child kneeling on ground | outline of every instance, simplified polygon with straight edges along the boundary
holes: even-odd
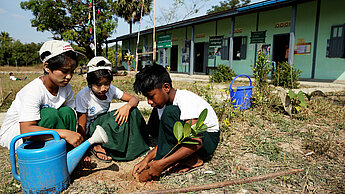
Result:
[[[141,182],[157,179],[165,169],[171,172],[185,172],[195,167],[202,165],[205,158],[213,154],[218,144],[220,132],[218,121],[216,114],[212,107],[203,99],[199,96],[187,90],[178,90],[173,88],[171,79],[168,73],[164,67],[160,65],[153,65],[144,68],[135,77],[134,89],[136,93],[141,93],[146,96],[149,104],[153,107],[158,109],[158,115],[159,122],[151,122],[154,123],[159,123],[157,145],[153,150],[151,150],[143,160],[134,166],[132,173],[134,177],[138,177]],[[209,128],[201,134],[200,138],[192,138],[200,144],[195,145],[187,144],[183,144],[177,147],[172,154],[166,156],[169,152],[177,143],[176,139],[173,132],[173,127],[176,121],[187,122],[192,121],[192,125],[196,123],[200,114],[206,107],[208,110],[208,114],[204,122]]]
[[[75,102],[72,87],[69,83],[78,64],[78,55],[73,49],[69,43],[57,40],[52,40],[44,43],[40,49],[39,53],[43,64],[44,75],[37,78],[30,82],[18,92],[15,99],[8,110],[0,131],[0,144],[5,147],[10,148],[10,142],[17,135],[33,131],[54,130],[71,146],[75,147],[82,143],[85,139],[80,134],[76,132],[76,115],[74,110],[75,106]],[[52,136],[48,135],[44,136],[35,136],[34,139],[44,141],[52,139]],[[16,149],[22,142],[21,138],[16,144]]]
[[[96,145],[91,149],[91,153],[98,159],[103,162],[111,162],[112,160],[125,161],[132,160],[149,150],[149,148],[142,136],[140,131],[145,130],[146,126],[145,121],[137,107],[139,101],[138,98],[120,90],[120,89],[112,85],[113,77],[111,70],[111,63],[105,58],[101,56],[97,56],[90,60],[87,66],[87,78],[88,86],[84,87],[76,96],[76,109],[78,116],[79,124],[79,128],[84,137],[88,135],[91,136],[95,130],[97,125],[102,126],[108,135],[109,142],[108,144]],[[108,112],[111,103],[113,99],[119,99],[126,102],[128,102],[116,110]]]

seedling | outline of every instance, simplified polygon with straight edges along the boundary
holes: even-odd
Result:
[[[196,145],[200,143],[193,141],[189,140],[192,138],[200,138],[199,134],[200,134],[205,131],[209,128],[208,126],[204,124],[208,111],[206,108],[200,113],[196,124],[192,125],[192,120],[191,120],[183,125],[180,121],[175,122],[173,130],[174,135],[178,142],[177,143],[164,157],[164,158],[170,154],[178,145],[183,144],[192,144]]]
[[[302,107],[306,108],[307,106],[306,107],[305,93],[301,91],[300,91],[296,94],[295,92],[290,89],[288,93],[289,96],[291,100],[292,105],[298,113],[300,111]]]

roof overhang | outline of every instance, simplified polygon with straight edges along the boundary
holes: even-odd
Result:
[[[165,25],[159,26],[155,28],[156,33],[174,29],[179,28],[195,25],[221,19],[242,15],[270,10],[293,5],[307,2],[316,0],[267,0],[261,2],[252,4],[234,9],[224,11],[193,18]],[[139,32],[135,32],[135,33],[124,35],[111,40],[106,41],[106,43],[111,43],[125,40],[137,37]],[[149,28],[151,29],[144,30],[140,32],[140,36],[154,33],[153,32],[153,28]]]

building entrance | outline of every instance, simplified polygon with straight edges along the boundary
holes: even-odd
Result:
[[[174,72],[178,71],[177,70],[178,60],[178,47],[177,45],[173,45],[171,48],[170,63],[170,68],[171,68],[170,70]]]
[[[279,34],[273,36],[273,46],[272,61],[273,61],[277,64],[280,62],[284,61],[288,61],[289,49],[289,34]]]
[[[201,43],[195,43],[195,56],[194,54],[195,60],[194,71],[197,73],[205,73],[206,69],[206,63],[205,58],[207,61],[207,44],[203,42]]]

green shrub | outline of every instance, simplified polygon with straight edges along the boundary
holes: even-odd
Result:
[[[272,67],[271,64],[271,60],[270,62],[267,56],[264,52],[259,51],[257,56],[257,60],[255,66],[252,66],[253,73],[255,80],[255,86],[261,91],[268,87],[268,83],[267,78],[269,73],[270,73]]]
[[[234,71],[224,64],[219,64],[216,69],[211,73],[210,78],[210,82],[214,82],[218,83],[230,81],[233,79],[231,78],[235,76],[235,75]]]
[[[299,85],[298,78],[301,72],[301,71],[295,68],[293,64],[292,66],[292,70],[290,65],[288,62],[284,61],[285,62],[279,62],[273,73],[272,78],[272,84],[276,86],[280,86],[284,88],[298,88]],[[292,76],[291,74],[292,71]]]

